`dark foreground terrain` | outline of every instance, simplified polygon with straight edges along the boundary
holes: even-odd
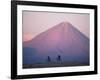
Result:
[[[48,62],[50,63],[43,64],[39,63],[37,64],[33,64],[23,65],[24,70],[25,69],[30,68],[40,68],[53,67],[65,67],[78,66],[88,66],[90,64],[85,63],[73,62]]]

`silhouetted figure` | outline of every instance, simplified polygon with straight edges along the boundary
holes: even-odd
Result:
[[[57,61],[61,61],[61,57],[62,56],[58,55]]]
[[[48,62],[51,62],[51,59],[48,55],[47,61],[48,59]]]

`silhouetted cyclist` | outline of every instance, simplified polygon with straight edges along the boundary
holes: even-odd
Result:
[[[48,59],[48,62],[51,62],[51,59],[48,55],[47,61]]]
[[[61,61],[61,57],[62,56],[58,55],[57,61]]]

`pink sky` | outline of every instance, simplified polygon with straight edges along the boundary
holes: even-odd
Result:
[[[47,30],[55,25],[56,25],[64,21],[64,22],[68,22],[70,23],[76,28],[89,38],[89,34],[90,30],[89,32],[90,27],[89,20],[90,22],[89,17],[90,17],[89,14],[85,14],[71,13],[61,13],[45,12],[41,12],[27,11],[23,11],[23,41],[27,41],[30,40],[39,34]]]

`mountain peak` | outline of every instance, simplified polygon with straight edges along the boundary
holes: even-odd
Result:
[[[69,22],[65,21],[62,22],[58,24],[60,25],[67,26],[71,25]]]
[[[67,22],[68,21],[64,21],[60,23],[56,26],[60,26],[66,28],[64,27],[68,27],[72,26],[71,23]]]
[[[65,21],[64,21],[59,24],[66,24],[64,25],[69,24],[71,24],[69,22]]]

